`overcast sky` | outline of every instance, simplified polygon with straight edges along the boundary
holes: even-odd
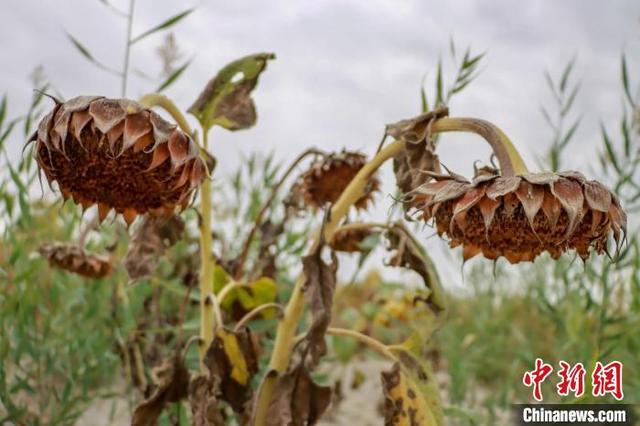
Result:
[[[255,95],[259,116],[258,124],[250,130],[231,134],[217,129],[212,133],[213,150],[221,166],[217,173],[225,174],[239,165],[240,153],[274,151],[279,159],[291,158],[305,147],[316,146],[332,151],[345,147],[373,152],[386,124],[419,113],[419,86],[426,73],[428,90],[432,88],[438,58],[447,59],[449,39],[453,37],[460,50],[469,45],[476,52],[487,52],[479,78],[450,103],[451,115],[484,117],[503,128],[534,169],[534,155],[541,155],[551,136],[540,113],[540,105],[550,100],[542,72],[547,70],[556,77],[570,58],[576,57],[575,77],[583,84],[575,106],[584,119],[576,138],[576,154],[567,165],[584,169],[594,160],[600,120],[614,128],[622,104],[619,79],[621,53],[626,50],[634,82],[640,68],[640,1],[531,1],[495,0],[491,1],[343,0],[202,1],[136,0],[134,35],[191,6],[198,10],[172,29],[185,58],[194,58],[191,67],[167,93],[186,109],[210,77],[224,64],[242,55],[260,51],[273,51],[278,55],[262,78]],[[28,74],[41,64],[50,80],[66,99],[81,94],[120,95],[118,78],[100,71],[83,59],[66,38],[65,30],[81,40],[97,58],[115,68],[121,67],[126,23],[97,0],[4,0],[0,8],[3,23],[0,27],[0,49],[3,65],[0,69],[0,91],[8,93],[13,116],[24,111],[31,95]],[[470,175],[473,159],[487,159],[489,150],[479,139],[468,136],[447,136],[440,147],[441,160],[460,173]],[[132,67],[157,77],[162,67],[155,50],[164,37],[156,34],[133,48]],[[128,96],[136,98],[158,85],[133,76]],[[13,157],[22,141],[16,137],[9,148]],[[392,190],[391,171],[385,171],[387,192]],[[126,9],[127,0],[112,0],[117,7]]]

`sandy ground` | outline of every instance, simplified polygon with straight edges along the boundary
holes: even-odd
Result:
[[[380,426],[384,424],[384,419],[381,409],[384,401],[380,376],[380,372],[390,367],[390,362],[367,360],[350,366],[340,373],[340,379],[343,386],[343,399],[330,408],[318,425],[323,426],[353,425],[364,426]],[[357,380],[356,376],[359,372],[367,378],[354,390],[353,385]]]
[[[318,425],[323,426],[353,425],[364,426],[378,426],[384,423],[379,408],[382,401],[382,391],[380,379],[380,371],[389,367],[388,363],[377,361],[365,361],[353,367],[349,367],[333,375],[340,377],[344,387],[344,397],[337,405],[330,408],[325,417]],[[128,400],[124,398],[98,399],[85,411],[76,424],[80,426],[124,426],[130,424],[131,418]],[[356,369],[368,377],[357,389],[346,389],[355,381]],[[123,384],[114,386],[114,391],[124,386]]]
[[[104,399],[96,400],[83,414],[75,424],[81,426],[126,426],[130,425],[131,419],[129,404],[128,399],[117,397],[119,398]]]
[[[332,376],[341,380],[343,392],[343,397],[337,404],[333,404],[318,425],[323,426],[340,426],[344,425],[371,426],[380,426],[384,424],[384,420],[381,409],[383,402],[382,389],[380,375],[381,371],[390,368],[390,363],[376,360],[366,360],[332,372]],[[128,401],[124,398],[97,400],[81,417],[76,424],[80,426],[122,426],[129,425],[131,419]],[[437,377],[441,384],[447,377]],[[357,376],[366,378],[360,384]],[[354,383],[358,384],[354,389]]]

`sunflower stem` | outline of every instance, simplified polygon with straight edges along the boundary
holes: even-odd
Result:
[[[234,281],[230,281],[232,282],[229,282],[221,289],[217,295],[218,301],[221,305],[222,304],[227,296],[235,289],[243,287],[246,287],[248,284],[244,282]]]
[[[304,300],[302,288],[306,280],[302,273],[297,280],[291,296],[286,307],[283,319],[279,322],[274,346],[269,365],[269,371],[273,371],[278,374],[272,374],[266,377],[260,390],[255,407],[255,426],[264,426],[268,409],[277,377],[285,371],[291,358],[296,329],[304,307]],[[486,139],[493,149],[500,163],[502,174],[506,176],[528,172],[524,162],[511,142],[503,132],[491,123],[481,120],[465,118],[440,118],[432,123],[431,132],[435,133],[459,131],[476,133]],[[351,206],[365,194],[366,186],[370,178],[383,163],[399,154],[405,147],[404,141],[397,140],[379,151],[373,159],[362,167],[342,193],[331,209],[329,217],[322,230],[325,242],[331,240],[340,222],[344,217]],[[310,253],[316,248],[320,238],[315,238],[310,250]]]
[[[180,128],[182,130],[190,136],[195,137],[192,129],[185,117],[180,110],[171,99],[164,95],[159,93],[151,93],[143,96],[137,101],[148,109],[156,106],[160,107],[170,114],[171,116],[176,122]],[[203,138],[206,146],[206,136],[203,131]]]
[[[201,368],[204,369],[203,360],[206,353],[213,340],[215,329],[223,325],[219,303],[214,292],[214,282],[215,260],[212,254],[212,206],[211,202],[212,192],[212,184],[210,176],[201,184],[201,196],[200,215],[201,219],[200,230],[200,248],[201,264],[199,285],[200,295],[200,308],[201,312],[199,353],[201,362]],[[198,142],[197,138],[185,117],[172,100],[162,94],[157,93],[145,94],[138,102],[149,108],[157,106],[162,108],[171,115],[181,129],[192,137]],[[206,151],[208,147],[208,128],[202,127],[202,142],[199,146]]]
[[[234,327],[234,332],[238,332],[250,321],[258,315],[264,311],[270,309],[276,309],[281,316],[284,310],[283,306],[278,303],[271,302],[273,303],[266,303],[258,306],[250,311],[239,320]]]
[[[339,232],[345,232],[361,230],[385,230],[390,228],[394,225],[391,224],[378,222],[355,222],[353,223],[348,223],[339,227],[334,231],[334,235]]]
[[[291,352],[296,331],[304,306],[304,298],[302,288],[306,279],[302,273],[296,281],[293,291],[285,309],[284,316],[278,325],[274,347],[269,365],[269,371],[274,371],[278,374],[267,376],[260,389],[255,408],[255,426],[264,426],[268,409],[277,377],[285,371],[291,358]],[[404,142],[396,141],[383,149],[368,163],[364,165],[352,180],[332,208],[328,219],[324,226],[324,235],[325,241],[330,241],[338,225],[346,214],[349,208],[363,196],[369,179],[384,162],[398,154],[404,147]],[[316,248],[320,238],[316,237],[309,252],[311,252]]]
[[[487,121],[473,118],[453,118],[445,117],[433,122],[431,130],[433,133],[456,132],[469,132],[478,134],[486,140],[490,145],[499,162],[502,176],[512,176],[529,172],[523,160],[513,144],[505,134],[498,127]]]
[[[199,349],[201,364],[203,368],[202,362],[207,351],[213,340],[216,323],[216,318],[221,325],[221,316],[218,301],[214,292],[214,274],[215,262],[212,253],[212,207],[211,202],[212,188],[211,179],[207,178],[203,182],[201,186],[201,201],[200,212],[201,218],[200,233],[201,265],[199,289],[200,287],[200,301],[201,315],[200,334],[201,338]],[[202,145],[206,150],[208,145],[208,129],[203,126],[203,141]]]
[[[369,336],[354,330],[331,327],[327,329],[327,334],[335,336],[348,337],[352,338],[365,345],[387,359],[394,361],[397,361],[397,357],[390,351],[388,346],[377,340]]]

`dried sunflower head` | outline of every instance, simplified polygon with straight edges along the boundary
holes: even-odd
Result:
[[[314,208],[321,208],[328,203],[334,203],[367,161],[363,153],[343,151],[339,153],[334,153],[314,162],[307,171],[302,174],[294,186],[302,197],[305,204]],[[379,189],[380,182],[377,177],[373,175],[365,189],[365,195],[355,203],[356,208],[365,210],[372,199],[372,194]]]
[[[30,141],[36,143],[34,153],[36,161],[50,183],[56,181],[64,198],[71,198],[85,209],[97,203],[101,221],[113,209],[130,224],[140,214],[169,215],[178,206],[183,207],[187,205],[195,187],[200,184],[206,174],[206,167],[200,158],[198,148],[190,137],[152,111],[133,101],[125,99],[112,99],[96,96],[81,96],[62,103],[57,102],[52,111],[44,117]]]
[[[48,260],[52,266],[75,273],[84,277],[96,279],[103,278],[111,274],[112,270],[111,259],[107,256],[87,253],[81,248],[75,245],[69,245],[57,243],[43,245],[39,249],[39,253]]]
[[[446,234],[452,247],[462,245],[465,260],[480,253],[491,260],[503,256],[512,263],[531,261],[543,251],[548,251],[553,258],[557,258],[565,251],[573,249],[585,260],[593,249],[600,254],[606,251],[608,237],[611,233],[617,245],[624,240],[626,232],[626,217],[617,197],[597,181],[588,180],[580,173],[571,171],[560,173],[531,173],[515,176],[480,175],[471,183],[457,176],[432,175],[436,179],[421,186],[408,195],[407,201],[412,208],[420,212],[424,220],[433,219],[439,235]]]

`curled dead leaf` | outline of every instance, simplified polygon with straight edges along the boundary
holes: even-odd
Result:
[[[335,253],[331,250],[331,263],[327,264],[322,258],[322,252],[325,243],[320,242],[313,251],[302,259],[305,282],[302,288],[312,316],[312,323],[307,333],[307,337],[312,365],[315,365],[327,350],[325,339],[326,331],[331,321],[331,314],[336,281],[336,274],[338,263]]]
[[[440,173],[440,162],[428,137],[429,123],[439,118],[446,117],[448,113],[448,108],[440,108],[414,118],[397,122],[386,126],[385,134],[399,140],[406,141],[404,150],[394,158],[393,165],[396,178],[396,184],[403,194],[432,179],[424,171]]]
[[[198,98],[188,110],[192,114],[198,119],[203,128],[210,128],[215,124],[230,130],[241,130],[252,126],[256,120],[255,106],[250,94],[257,84],[259,76],[265,69],[269,60],[275,59],[275,55],[271,53],[258,53],[241,58],[226,65],[206,86]]]
[[[156,388],[151,397],[138,404],[134,410],[132,421],[132,426],[155,426],[160,415],[168,403],[177,402],[187,397],[190,378],[188,371],[181,356],[178,354],[172,358],[166,360],[159,366],[152,370],[152,376]]]
[[[334,234],[331,240],[330,245],[333,250],[341,252],[354,253],[363,251],[362,244],[367,238],[373,235],[375,231],[369,227],[351,227],[347,225],[338,229]]]
[[[270,220],[266,220],[259,226],[260,236],[260,242],[258,255],[258,259],[253,268],[252,275],[272,278],[275,278],[277,272],[276,259],[276,252],[274,249],[279,237],[284,233],[284,222],[282,222],[275,224]]]
[[[385,234],[388,241],[388,249],[395,252],[389,262],[391,266],[401,267],[411,269],[420,275],[426,287],[429,291],[424,300],[436,314],[440,313],[446,309],[446,302],[437,271],[433,262],[424,249],[415,239],[402,223],[397,223],[388,228]]]
[[[125,266],[131,279],[135,280],[151,276],[154,272],[157,264],[158,258],[164,254],[165,250],[175,244],[181,237],[185,229],[185,225],[182,219],[178,216],[174,215],[167,218],[161,217],[145,216],[143,221],[135,231],[131,239],[125,259]]]
[[[221,413],[221,407],[219,403],[219,380],[206,374],[201,374],[193,378],[189,384],[189,401],[191,409],[193,426],[225,426],[225,420]]]
[[[331,403],[332,389],[328,386],[320,386],[314,382],[304,364],[300,364],[285,374],[277,378],[274,387],[273,398],[269,406],[266,418],[266,426],[310,426],[316,424]],[[267,374],[277,374],[273,371]]]
[[[416,143],[424,141],[427,138],[429,129],[429,124],[433,121],[440,118],[448,116],[449,112],[448,107],[440,107],[432,111],[418,115],[418,116],[408,119],[401,120],[395,123],[389,124],[385,127],[385,134],[399,140],[403,140],[409,143]]]

